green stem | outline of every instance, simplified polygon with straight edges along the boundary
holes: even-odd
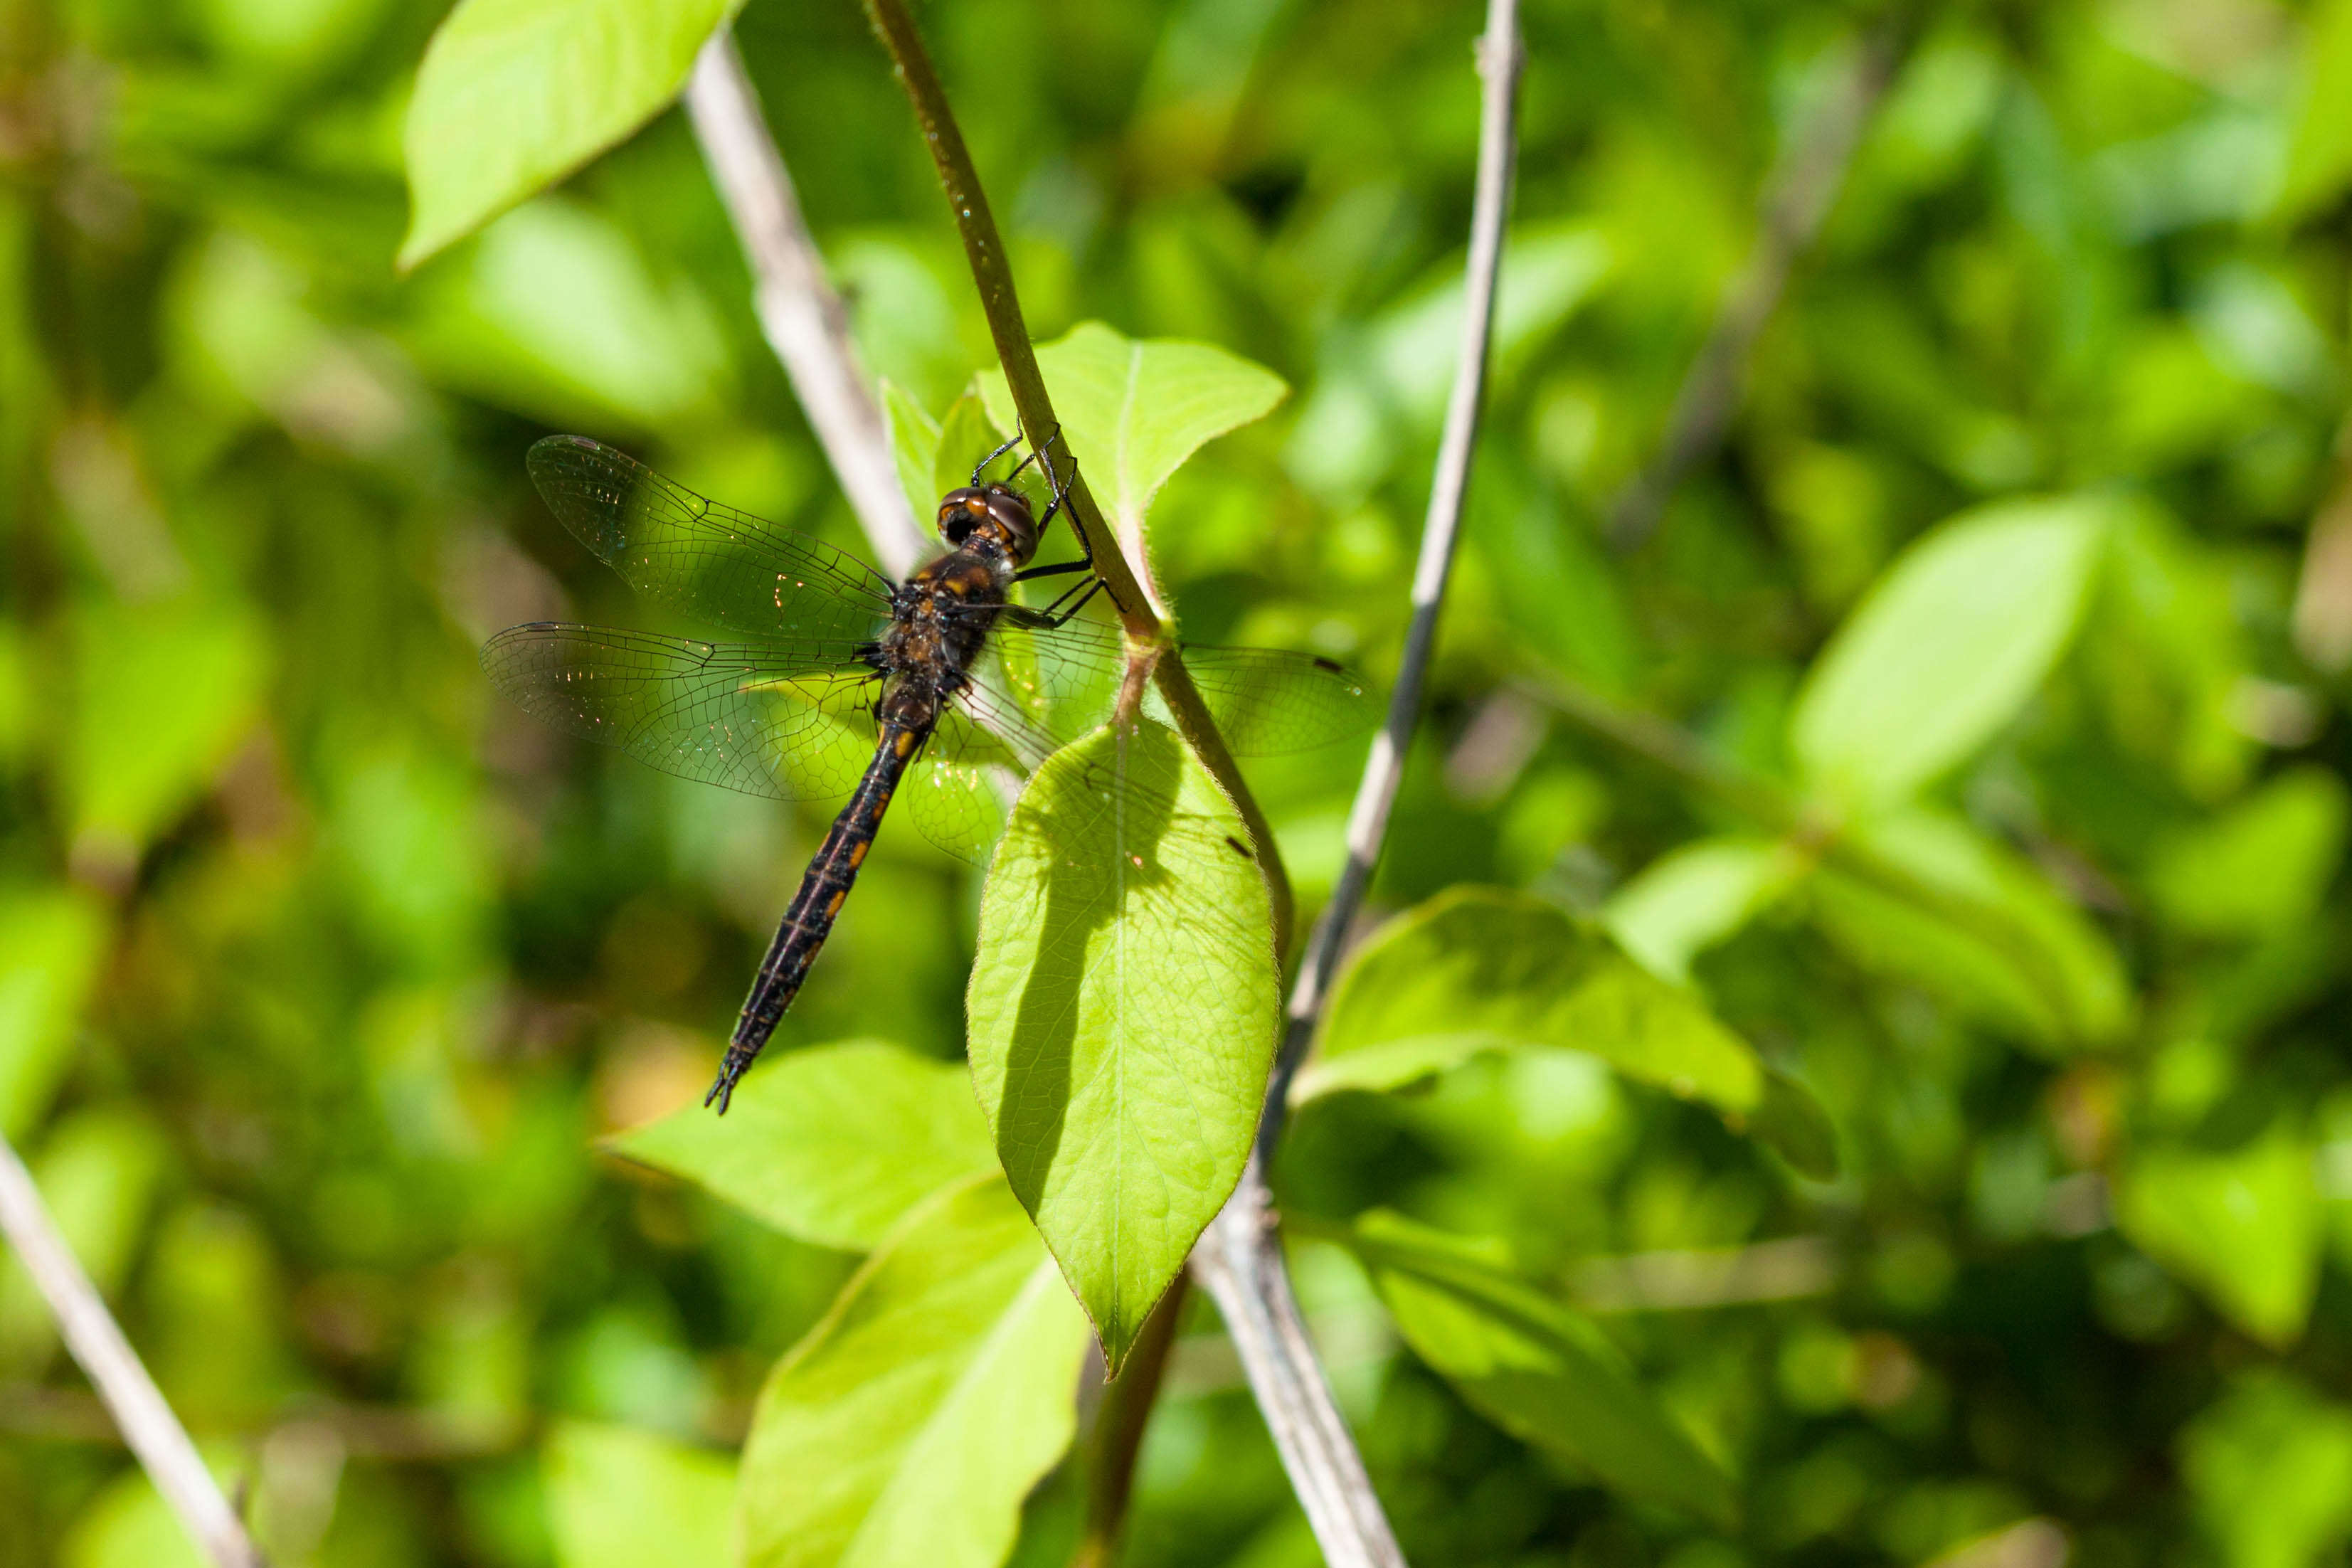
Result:
[[[1176,1336],[1176,1327],[1188,1289],[1189,1276],[1181,1271],[1144,1323],[1118,1376],[1107,1384],[1087,1447],[1088,1495],[1086,1527],[1070,1568],[1110,1568],[1117,1561],[1138,1455]]]
[[[863,0],[870,23],[893,61],[895,73],[910,101],[950,204],[1024,434],[1034,449],[1060,428],[1024,321],[1004,248],[982,184],[932,64],[902,0]],[[1255,800],[1172,645],[1161,648],[1152,673],[1181,731],[1244,819],[1271,893],[1277,959],[1289,952],[1293,897],[1269,824]],[[1130,641],[1148,648],[1163,645],[1166,634],[1075,461],[1061,449],[1045,457],[1066,489],[1071,521],[1112,595]]]

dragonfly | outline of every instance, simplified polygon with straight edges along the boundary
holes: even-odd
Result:
[[[1049,457],[1052,501],[1041,515],[1013,480],[1059,437],[1052,436],[1000,482],[983,477],[1013,441],[992,453],[937,505],[936,526],[947,550],[899,582],[820,540],[705,498],[606,445],[566,434],[536,442],[526,462],[540,494],[570,532],[646,600],[729,637],[723,641],[550,621],[502,630],[481,651],[491,684],[533,717],[673,774],[786,801],[849,797],[814,854],[761,963],[705,1103],[720,1112],[791,1005],[836,921],[890,806],[900,799],[923,835],[958,858],[982,865],[1007,816],[1005,784],[1120,711],[1131,650],[1118,626],[1078,616],[1102,584],[1091,559],[1034,566],[1040,533],[1066,502],[1067,487]],[[1364,682],[1333,660],[1303,652],[1178,644],[1182,659],[1230,750],[1248,756],[1308,749],[1361,731],[1375,713]],[[1015,584],[1083,572],[1079,584],[1042,609],[1013,603]],[[1107,801],[1146,785],[1107,775],[1098,793]]]

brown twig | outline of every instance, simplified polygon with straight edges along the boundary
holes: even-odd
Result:
[[[801,213],[792,181],[774,142],[729,28],[721,26],[701,50],[683,98],[714,183],[721,195],[755,281],[755,307],[763,331],[876,553],[894,578],[908,574],[931,545],[899,484],[886,423],[859,368],[845,306],[828,279]]]
[[[0,1229],[58,1321],[64,1342],[94,1387],[125,1441],[198,1549],[220,1568],[266,1568],[263,1557],[57,1226],[26,1169],[9,1142],[0,1136]]]
[[[1845,81],[1792,137],[1788,151],[1767,180],[1760,205],[1760,233],[1737,276],[1726,290],[1711,328],[1675,396],[1657,456],[1619,491],[1609,510],[1608,539],[1621,553],[1638,550],[1653,537],[1674,490],[1721,442],[1738,402],[1749,358],[1783,293],[1797,258],[1811,247],[1832,205],[1871,113],[1889,85],[1916,33],[1916,6],[1899,4],[1870,31]]]
[[[1077,466],[1060,446],[1044,446],[1060,428],[1029,338],[1004,249],[981,181],[925,47],[901,0],[864,0],[869,18],[912,105],[950,206],[1023,432],[1066,489],[1071,522],[1113,598],[1130,639],[1150,647],[1162,642],[1165,632]],[[1253,796],[1173,647],[1158,653],[1152,674],[1181,733],[1239,811],[1250,833],[1273,900],[1277,952],[1288,952],[1293,900],[1270,825]]]

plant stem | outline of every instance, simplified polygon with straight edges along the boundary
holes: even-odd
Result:
[[[1737,406],[1749,358],[1781,297],[1797,258],[1811,247],[1830,211],[1870,115],[1893,79],[1916,31],[1916,5],[1900,3],[1870,31],[1845,81],[1793,134],[1790,148],[1770,174],[1760,200],[1761,233],[1724,295],[1706,337],[1676,394],[1658,454],[1619,493],[1611,506],[1607,537],[1621,553],[1638,550],[1654,536],[1674,489],[1720,444]]]
[[[1176,1330],[1188,1288],[1188,1277],[1181,1272],[1145,1321],[1118,1376],[1106,1385],[1088,1446],[1088,1498],[1085,1529],[1070,1568],[1109,1568],[1116,1563],[1140,1444],[1176,1338]]]
[[[5,1137],[0,1137],[0,1230],[54,1315],[65,1343],[112,1416],[125,1441],[196,1546],[219,1568],[266,1568],[264,1559],[58,1228],[27,1170]]]
[[[1286,1115],[1288,1088],[1325,1005],[1348,933],[1377,866],[1414,729],[1458,536],[1480,420],[1516,143],[1517,85],[1524,59],[1516,25],[1516,0],[1490,0],[1478,59],[1484,88],[1479,158],[1469,247],[1460,353],[1433,478],[1412,589],[1412,615],[1386,722],[1374,742],[1349,820],[1347,861],[1311,938],[1286,1010],[1286,1026],[1254,1147],[1238,1187],[1194,1250],[1193,1267],[1220,1308],[1325,1556],[1335,1568],[1400,1568],[1404,1560],[1316,1359],[1286,1271],[1267,1175]]]
[[[762,329],[877,555],[893,577],[905,577],[932,547],[899,484],[885,420],[859,368],[845,309],[829,281],[800,210],[795,193],[729,28],[722,26],[702,48],[684,99],[710,175],[724,202],[755,281],[755,306]]]
[[[950,206],[1024,434],[1066,488],[1071,521],[1113,599],[1132,644],[1157,650],[1152,674],[1182,734],[1244,818],[1273,899],[1276,953],[1287,955],[1292,922],[1292,895],[1270,825],[1253,796],[1173,647],[1164,646],[1164,629],[1076,463],[1062,447],[1043,447],[1060,428],[1029,338],[1004,249],[980,178],[924,46],[902,0],[864,0],[870,23],[892,59],[895,73],[912,105]]]

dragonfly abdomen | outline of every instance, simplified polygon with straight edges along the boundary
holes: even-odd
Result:
[[[735,1026],[719,1074],[705,1100],[724,1114],[735,1087],[788,1009],[829,934],[875,837],[893,794],[929,733],[931,725],[898,722],[885,717],[876,753],[851,799],[837,816],[808,868],[768,950]]]

